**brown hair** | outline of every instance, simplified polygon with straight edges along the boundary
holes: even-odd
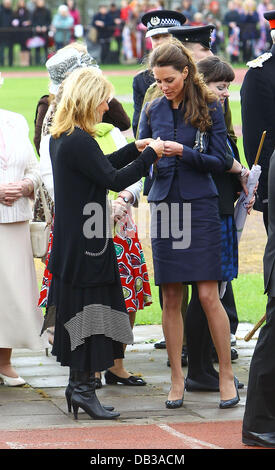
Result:
[[[211,56],[199,61],[197,65],[198,71],[203,74],[204,81],[207,83],[214,82],[231,82],[235,79],[235,74],[233,68],[225,61],[215,56]]]
[[[213,92],[209,90],[198,71],[195,63],[190,52],[184,46],[181,42],[174,38],[167,43],[162,44],[153,50],[149,57],[149,66],[151,70],[155,67],[171,66],[177,71],[182,72],[187,65],[188,69],[188,75],[185,80],[184,89],[184,100],[183,105],[185,108],[184,118],[186,122],[190,122],[192,126],[196,127],[202,131],[205,131],[211,127],[212,121],[208,104],[217,101],[217,98]]]

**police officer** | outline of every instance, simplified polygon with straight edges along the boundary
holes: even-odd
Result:
[[[250,64],[250,68],[247,73],[242,92],[243,100],[243,106],[248,105],[250,110],[243,109],[243,113],[245,125],[247,157],[252,165],[253,160],[262,130],[267,130],[266,140],[260,160],[263,171],[263,177],[260,182],[259,189],[260,202],[264,204],[265,223],[268,222],[267,226],[268,238],[264,256],[264,276],[265,292],[269,295],[266,310],[266,323],[260,332],[251,362],[250,368],[245,411],[243,420],[242,439],[244,444],[252,446],[275,447],[275,314],[275,187],[274,183],[275,175],[275,131],[274,127],[275,119],[274,101],[275,97],[275,10],[264,14],[270,25],[273,44],[270,52],[264,54]],[[248,102],[249,95],[254,101],[255,109]],[[249,117],[249,111],[254,114]],[[252,135],[248,136],[248,130]],[[268,199],[268,205],[264,200]],[[256,91],[254,96],[252,90]]]
[[[172,33],[168,33],[168,28],[172,27],[176,27],[184,24],[186,20],[185,16],[178,12],[167,10],[154,10],[142,16],[141,21],[147,29],[146,38],[150,37],[153,49],[165,41],[170,39]],[[133,91],[134,111],[132,124],[134,135],[136,135],[140,114],[145,94],[149,86],[155,81],[153,76],[148,69],[140,72],[133,78]]]
[[[244,444],[252,446],[275,447],[275,341],[275,271],[274,267],[275,255],[275,187],[274,183],[275,175],[275,151],[270,159],[269,174],[268,197],[269,201],[268,222],[268,239],[264,256],[264,271],[265,291],[268,295],[268,300],[266,310],[266,323],[261,329],[251,362],[250,367],[246,404],[243,422],[242,439]]]
[[[173,30],[169,28],[168,31],[170,33],[184,44],[184,46],[188,48],[196,62],[205,58],[213,54],[211,50],[211,37],[215,27],[212,23],[207,25],[195,26],[185,26],[177,27],[173,28]]]
[[[268,229],[268,174],[270,158],[274,150],[275,144],[275,105],[274,107],[275,96],[275,11],[264,12],[264,17],[269,21],[273,43],[271,50],[265,53],[248,63],[249,69],[246,74],[241,89],[241,107],[242,119],[243,141],[245,156],[250,168],[254,163],[257,151],[263,131],[267,131],[259,161],[262,171],[257,192],[258,196],[254,208],[259,211],[263,212],[263,218],[266,230]]]

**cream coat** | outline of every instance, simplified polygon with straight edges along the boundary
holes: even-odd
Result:
[[[33,181],[34,186],[34,190],[36,190],[40,178],[39,173],[39,165],[33,148],[29,138],[29,130],[28,125],[24,117],[20,114],[0,109],[0,127],[4,140],[6,151],[6,157],[0,156],[0,185],[18,181],[27,178]],[[0,203],[0,223],[9,223],[26,221],[32,218],[32,207],[30,198],[23,197],[18,200],[10,207]]]

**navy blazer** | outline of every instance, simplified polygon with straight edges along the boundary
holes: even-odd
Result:
[[[210,172],[214,172],[221,173],[229,169],[232,165],[232,158],[230,165],[226,159],[226,139],[227,133],[224,120],[222,108],[220,103],[216,102],[209,105],[211,110],[212,126],[209,132],[209,140],[207,153],[203,153],[193,149],[197,130],[190,124],[186,124],[183,118],[178,120],[176,141],[184,145],[184,149],[181,156],[167,157],[163,156],[157,163],[157,169],[154,181],[148,196],[148,202],[154,202],[164,200],[168,195],[176,169],[177,168],[180,181],[180,196],[184,199],[189,200],[217,196],[218,193]],[[174,140],[174,124],[173,113],[170,102],[164,96],[154,100],[150,103],[146,103],[142,111],[139,126],[139,139],[150,137],[155,139],[159,137],[163,140]]]

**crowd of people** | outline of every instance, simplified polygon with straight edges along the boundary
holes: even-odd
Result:
[[[246,62],[254,58],[266,50],[271,41],[268,24],[263,15],[267,11],[274,9],[274,3],[270,0],[263,0],[258,3],[254,0],[230,0],[225,9],[221,8],[220,2],[214,1],[199,1],[183,0],[174,9],[186,16],[186,24],[197,26],[212,23],[215,27],[212,33],[212,49],[214,53],[222,52],[227,55],[231,62]],[[141,61],[144,55],[151,50],[151,43],[145,36],[146,29],[141,20],[142,16],[148,11],[164,8],[163,2],[142,2],[122,0],[120,5],[111,4],[110,9],[106,6],[100,6],[98,11],[94,16],[91,24],[95,31],[95,35],[91,32],[91,48],[94,56],[99,46],[98,59],[103,62],[118,62],[120,57],[127,61]],[[100,45],[95,46],[95,38],[99,39]],[[110,52],[111,42],[114,43]]]
[[[54,15],[46,5],[45,0],[37,0],[28,2],[24,0],[19,0],[14,9],[11,0],[3,0],[0,9],[0,66],[6,65],[13,66],[14,62],[14,45],[19,44],[20,48],[19,57],[20,65],[24,66],[45,64],[49,54],[63,47],[74,39],[76,32],[75,27],[81,23],[80,17],[80,13],[75,4],[74,0],[68,0],[59,6]],[[30,52],[33,48],[35,51],[33,58]],[[7,63],[5,60],[5,50],[7,50]]]
[[[151,43],[145,35],[146,29],[140,18],[148,11],[163,9],[165,4],[161,0],[156,2],[131,0],[123,0],[119,3],[101,4],[91,18],[81,18],[80,12],[74,0],[68,0],[58,7],[57,12],[52,12],[43,0],[19,0],[14,9],[11,0],[3,0],[0,9],[0,66],[5,64],[5,49],[7,49],[7,64],[12,67],[14,60],[14,44],[20,44],[20,65],[27,66],[31,62],[37,65],[44,64],[52,53],[81,36],[85,36],[89,52],[99,63],[140,62],[151,49]],[[220,52],[227,56],[231,63],[238,62],[246,62],[256,57],[266,50],[271,43],[271,39],[267,22],[264,17],[264,12],[272,10],[274,6],[273,0],[263,0],[258,3],[254,0],[230,0],[225,9],[221,9],[220,2],[207,0],[199,1],[183,0],[174,8],[185,16],[187,25],[198,26],[212,23],[215,27],[212,33],[212,51],[216,54]],[[35,49],[34,58],[30,53],[31,49]]]
[[[245,387],[234,375],[231,362],[231,341],[232,323],[238,321],[231,281],[238,276],[238,244],[234,213],[234,205],[242,190],[248,195],[247,186],[250,170],[241,165],[232,121],[228,89],[234,78],[233,67],[211,51],[214,25],[192,25],[187,23],[188,14],[162,8],[144,14],[140,20],[146,29],[145,38],[151,41],[151,51],[146,69],[134,76],[133,89],[135,127],[133,120],[134,141],[128,144],[120,133],[131,126],[129,118],[114,94],[114,89],[83,44],[73,42],[59,49],[45,64],[50,77],[49,94],[39,101],[36,111],[35,145],[40,158],[38,163],[28,137],[28,127],[22,115],[1,110],[0,115],[0,253],[5,262],[0,264],[0,379],[10,387],[26,383],[12,367],[11,356],[13,347],[44,348],[48,340],[53,344],[52,353],[60,364],[71,369],[65,394],[69,412],[73,409],[75,420],[81,407],[93,419],[116,419],[120,414],[110,405],[101,405],[95,390],[102,387],[101,373],[105,372],[105,385],[121,383],[127,386],[146,386],[145,380],[128,372],[123,364],[127,344],[132,344],[136,311],[150,305],[152,301],[146,262],[130,207],[138,203],[144,177],[144,192],[150,205],[152,253],[155,283],[159,288],[164,340],[171,370],[171,385],[165,405],[169,409],[182,408],[185,391],[220,391],[219,408],[223,410],[237,406],[239,402],[239,389]],[[251,364],[242,440],[248,445],[275,445],[274,410],[274,306],[274,217],[270,209],[274,202],[274,185],[267,184],[270,163],[273,172],[274,132],[274,44],[271,51],[256,60],[247,73],[241,91],[245,151],[249,167],[253,166],[252,134],[258,139],[264,126],[268,134],[261,159],[262,174],[244,208],[250,214],[258,188],[257,204],[262,205],[268,238],[265,260],[265,286],[269,296],[266,327],[262,331]],[[32,200],[41,186],[41,181],[54,206],[48,250],[45,254],[45,270],[40,296],[38,292],[29,233]],[[275,43],[275,10],[265,13]],[[182,362],[184,340],[188,356],[187,377],[183,376]],[[213,365],[213,346],[217,354],[219,371]],[[249,111],[252,100],[257,112],[257,121]],[[228,296],[221,296],[220,285],[225,282]],[[47,307],[43,320],[41,306]],[[255,85],[260,98],[255,100]]]

